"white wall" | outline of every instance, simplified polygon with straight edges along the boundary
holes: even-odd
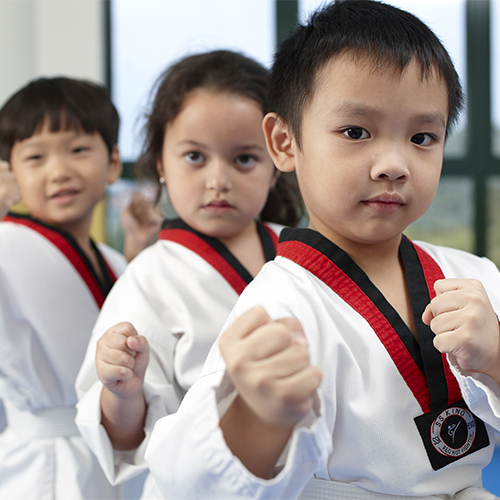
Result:
[[[98,82],[104,82],[105,74],[105,24],[103,0],[0,0],[0,107],[11,94],[32,79],[44,76],[67,76],[87,79]]]

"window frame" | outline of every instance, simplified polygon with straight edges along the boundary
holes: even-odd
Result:
[[[474,198],[473,202],[474,218],[474,253],[481,256],[487,253],[489,218],[489,204],[487,184],[489,176],[500,174],[500,158],[494,156],[492,147],[493,129],[491,118],[491,45],[490,36],[491,0],[466,0],[466,27],[467,93],[468,113],[466,129],[467,137],[467,146],[465,154],[460,158],[444,158],[442,176],[458,176],[471,178],[474,183]],[[277,31],[277,45],[282,41],[297,22],[298,14],[298,0],[275,0]],[[110,89],[112,80],[111,67],[111,0],[103,1],[106,32],[105,63],[106,84]],[[122,178],[134,179],[134,163],[125,162],[123,166]]]

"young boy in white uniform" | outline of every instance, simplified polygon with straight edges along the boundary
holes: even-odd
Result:
[[[378,499],[495,498],[481,487],[481,470],[490,461],[494,446],[494,429],[500,429],[500,274],[492,262],[455,250],[407,240],[401,232],[427,210],[435,195],[441,171],[445,138],[462,104],[462,91],[450,58],[434,34],[414,16],[393,7],[369,0],[346,0],[333,3],[313,16],[306,26],[300,26],[279,48],[272,71],[272,110],[263,121],[270,154],[280,171],[295,171],[310,218],[309,228],[283,231],[276,260],[268,264],[241,296],[216,347],[211,351],[202,374],[186,396],[178,412],[157,422],[146,455],[159,498],[373,498]]]
[[[95,245],[88,235],[94,206],[104,197],[107,184],[115,181],[120,176],[121,166],[117,145],[119,117],[105,88],[91,83],[65,78],[34,80],[10,98],[0,111],[0,157],[9,161],[0,163],[0,398],[6,406],[7,428],[0,436],[0,498],[29,500],[52,499],[108,499],[120,497],[120,490],[107,481],[96,459],[81,437],[74,421],[77,399],[74,384],[93,326],[106,295],[126,265],[123,256],[106,245]],[[21,196],[31,215],[5,214]]]

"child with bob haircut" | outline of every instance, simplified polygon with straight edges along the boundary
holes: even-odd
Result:
[[[0,499],[117,499],[120,492],[107,481],[97,461],[79,433],[75,423],[77,397],[74,385],[99,310],[114,282],[126,265],[123,256],[105,245],[95,245],[89,235],[93,208],[105,195],[106,185],[120,177],[121,165],[117,145],[119,118],[106,89],[93,83],[63,77],[34,80],[13,95],[0,110],[0,157],[7,161],[0,165],[0,334],[0,398],[6,408],[7,428],[0,436]],[[22,197],[30,215],[6,214],[7,209]]]
[[[268,109],[268,71],[254,60],[230,51],[219,50],[186,57],[169,67],[159,79],[145,129],[145,145],[138,163],[139,173],[157,182],[158,198],[165,187],[178,219],[165,221],[158,242],[135,258],[109,295],[98,319],[77,383],[79,397],[77,423],[84,437],[98,457],[109,481],[121,483],[148,471],[143,454],[154,423],[165,415],[175,413],[182,398],[198,376],[207,354],[240,294],[267,261],[273,259],[282,225],[295,225],[302,214],[300,194],[288,178],[277,171],[268,153],[261,122]],[[147,481],[142,498],[153,498],[151,487]]]
[[[281,234],[277,258],[266,266],[239,299],[197,382],[193,385],[176,414],[160,420],[153,431],[146,456],[159,498],[206,498],[465,499],[496,498],[481,488],[481,472],[493,455],[495,429],[500,429],[500,275],[493,262],[460,251],[406,239],[402,231],[428,209],[435,195],[441,171],[445,137],[456,120],[462,101],[462,91],[451,60],[436,36],[413,15],[385,4],[369,0],[336,1],[314,14],[306,25],[298,27],[278,49],[271,73],[271,112],[263,119],[268,148],[277,167],[284,172],[295,171],[310,219],[308,229],[286,229]]]

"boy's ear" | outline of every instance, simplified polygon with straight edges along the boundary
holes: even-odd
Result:
[[[116,143],[113,147],[110,157],[107,179],[107,183],[110,184],[114,183],[116,180],[120,178],[122,171],[122,162],[120,157],[118,145]]]
[[[274,163],[279,170],[285,172],[290,172],[295,170],[295,150],[296,144],[287,124],[277,113],[269,113],[264,117],[263,124],[263,129],[266,140],[267,147],[270,155]]]

